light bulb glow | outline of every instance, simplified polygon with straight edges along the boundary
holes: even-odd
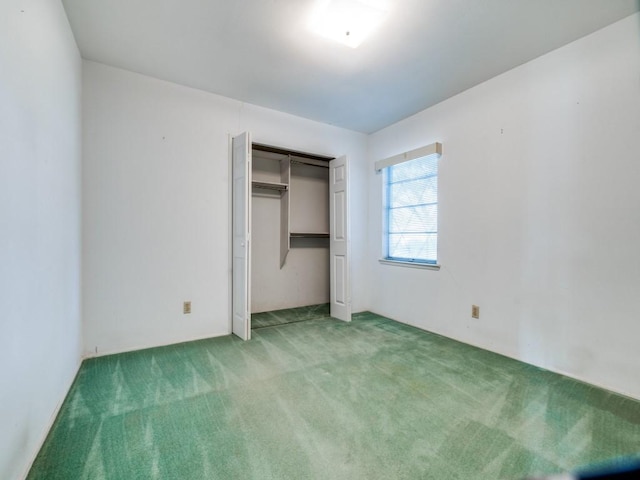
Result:
[[[309,29],[319,35],[346,45],[355,49],[367,37],[385,20],[389,12],[388,0],[318,0],[309,22]]]

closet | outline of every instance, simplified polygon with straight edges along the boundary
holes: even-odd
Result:
[[[231,146],[232,202],[232,332],[247,341],[251,336],[251,313],[329,303],[332,317],[347,321],[351,320],[350,291],[348,208],[348,167],[346,157],[333,158],[280,148],[251,142],[249,131],[232,138]]]
[[[329,245],[329,162],[332,158],[295,152],[258,144],[252,144],[251,247],[251,313],[328,303],[330,299]]]

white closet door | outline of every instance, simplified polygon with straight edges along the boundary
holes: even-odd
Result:
[[[330,300],[330,311],[332,317],[346,321],[351,321],[350,274],[349,252],[350,248],[348,221],[349,217],[348,206],[347,177],[348,171],[346,157],[342,156],[330,162],[329,180],[330,184]]]
[[[232,228],[233,232],[232,255],[233,260],[232,273],[232,332],[244,340],[249,340],[251,333],[251,310],[250,306],[251,292],[250,280],[251,276],[250,246],[251,238],[250,232],[251,218],[251,145],[249,132],[246,132],[232,139],[232,175],[233,179],[232,192]]]

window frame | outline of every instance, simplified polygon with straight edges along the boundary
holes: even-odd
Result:
[[[389,256],[389,223],[390,209],[389,209],[391,194],[390,189],[390,169],[397,165],[407,162],[425,158],[436,154],[437,169],[435,174],[437,187],[439,187],[440,166],[439,161],[441,154],[441,144],[436,143],[377,162],[375,166],[377,172],[382,174],[382,258],[378,259],[380,264],[435,270],[440,270],[439,257],[439,222],[439,191],[435,204],[437,209],[436,238],[436,244],[435,259],[426,259],[393,257]],[[415,180],[420,179],[417,176]]]

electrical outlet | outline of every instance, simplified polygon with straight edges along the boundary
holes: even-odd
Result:
[[[183,314],[190,314],[191,312],[191,301],[187,301],[183,302]]]
[[[479,311],[479,306],[475,305],[472,305],[472,312],[471,314],[472,318],[479,319],[480,312]]]

